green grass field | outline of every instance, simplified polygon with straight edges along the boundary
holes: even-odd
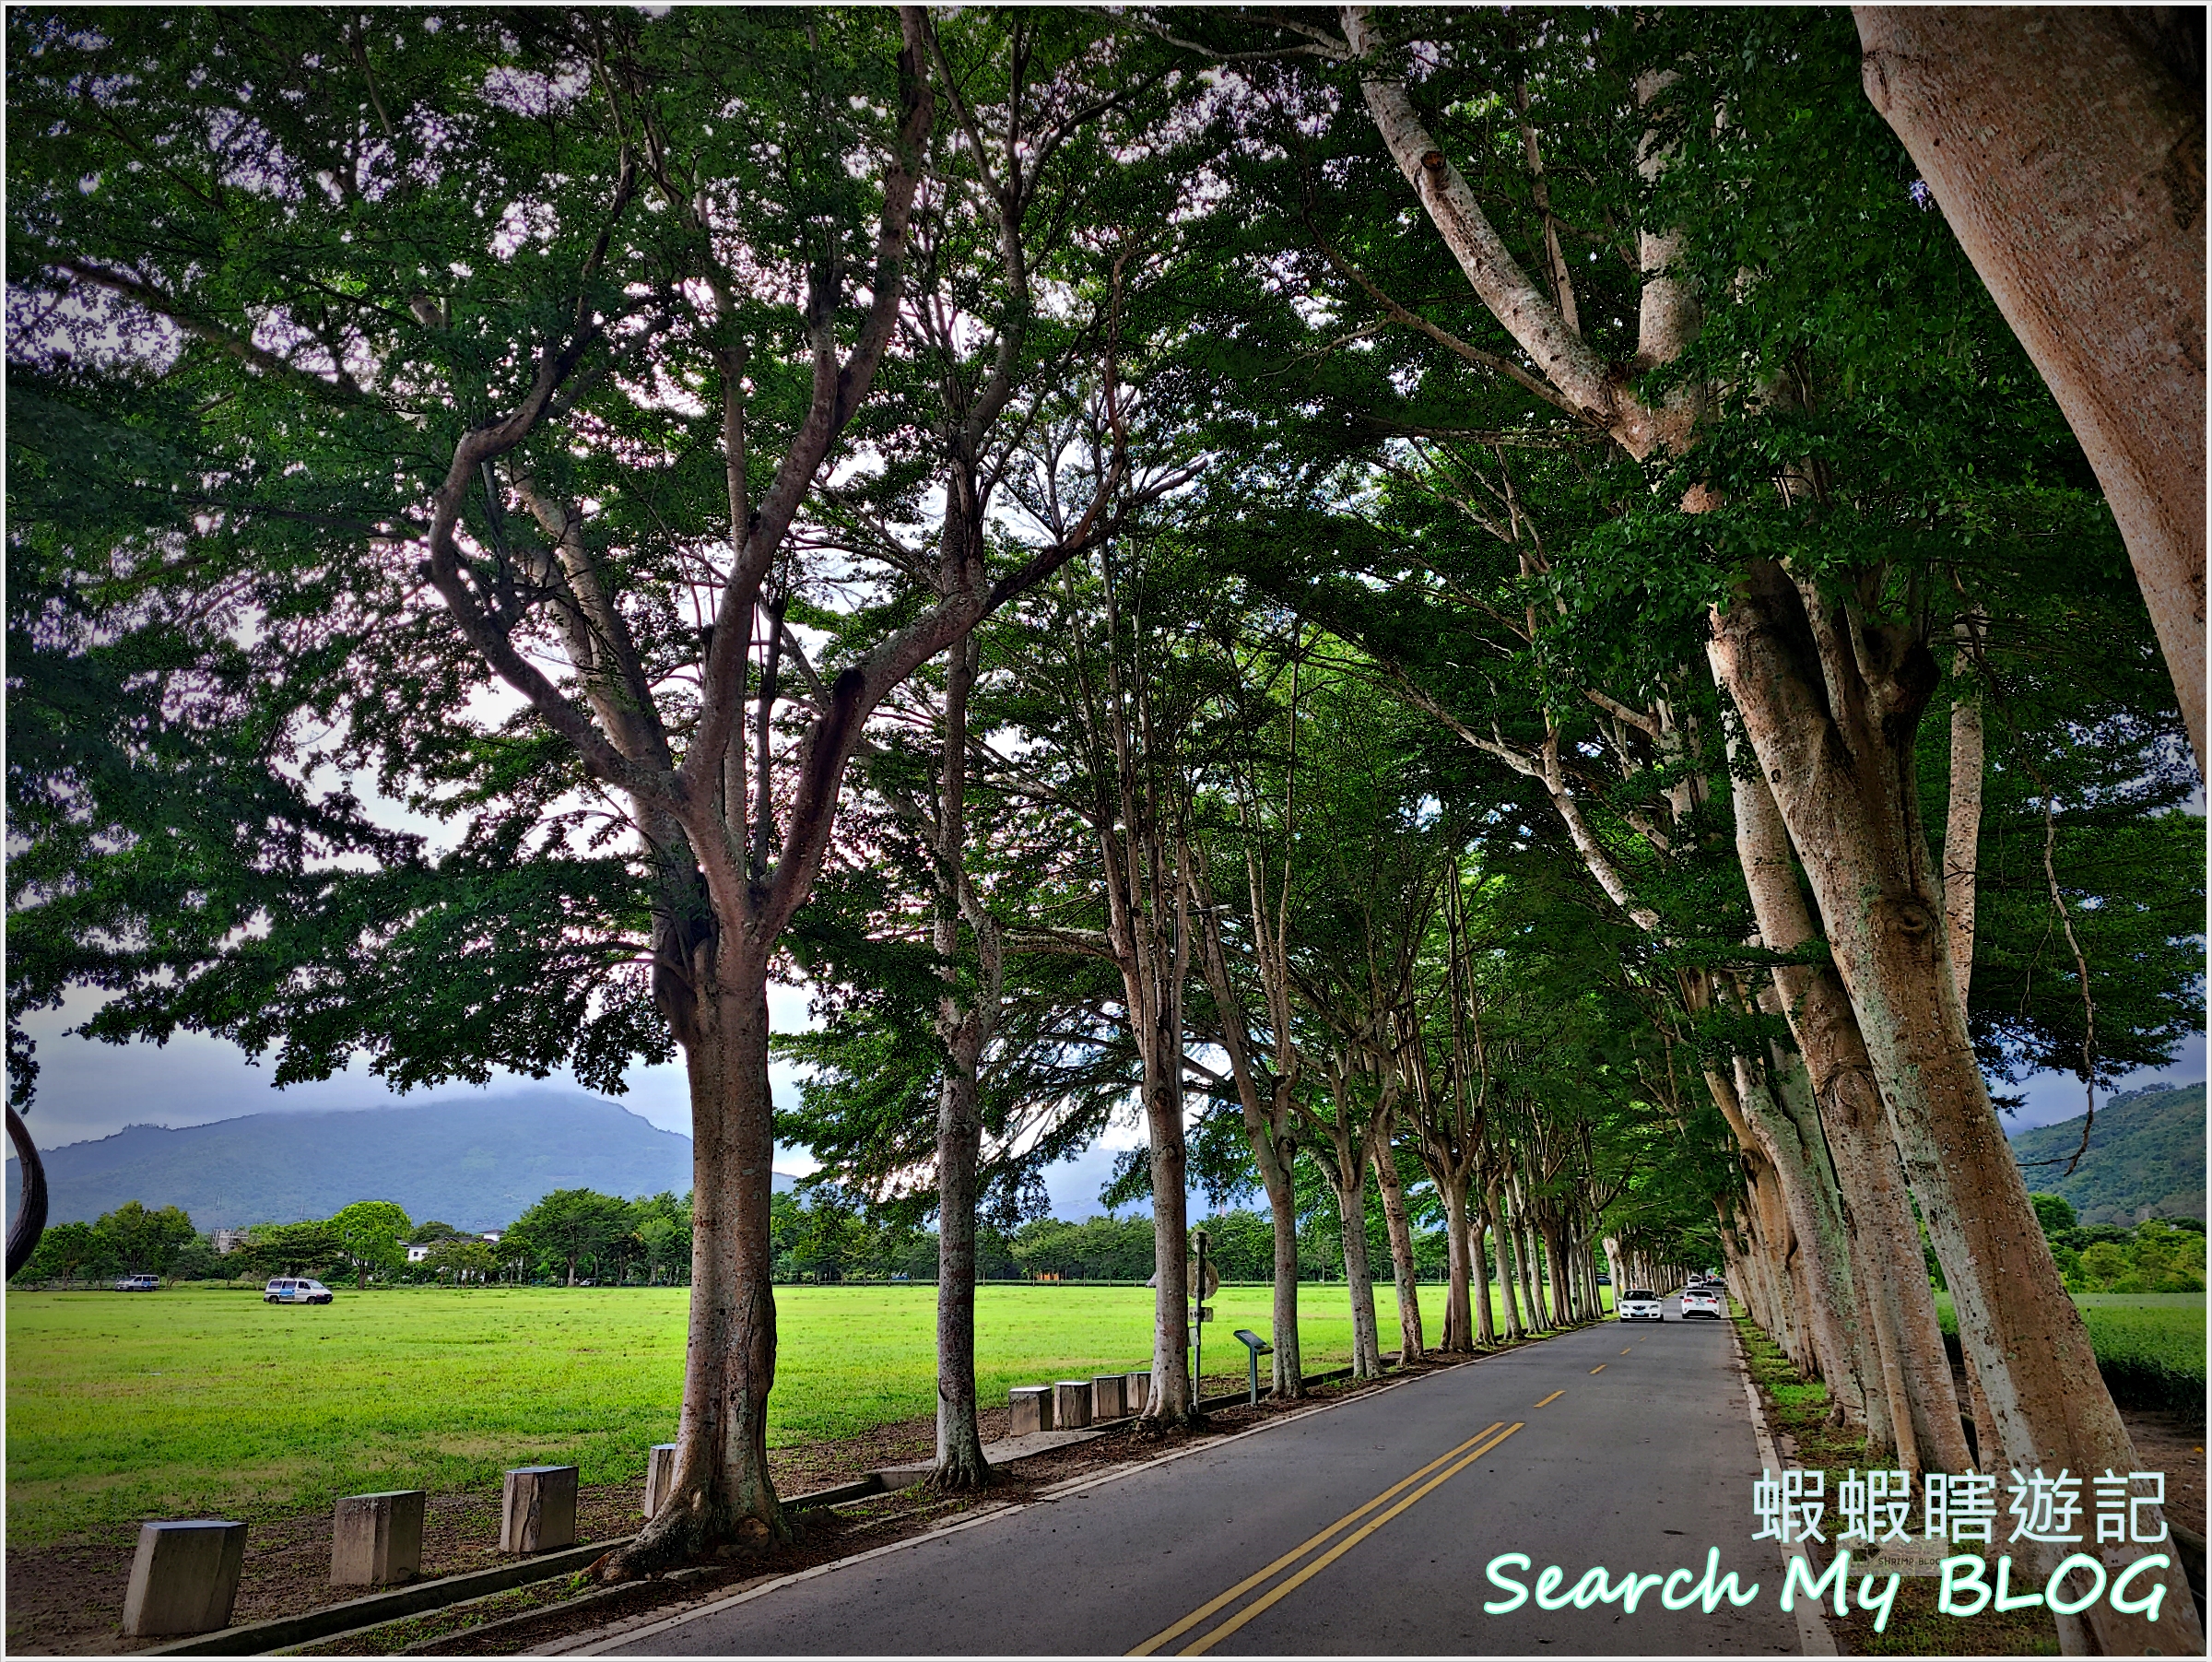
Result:
[[[641,1478],[648,1446],[674,1435],[680,1395],[687,1295],[682,1289],[345,1291],[326,1308],[267,1306],[251,1292],[181,1287],[152,1294],[10,1292],[7,1296],[7,1526],[10,1543],[26,1546],[154,1515],[268,1517],[379,1489],[494,1490],[504,1468],[524,1463],[576,1463],[586,1485]],[[778,1375],[771,1409],[771,1445],[842,1437],[934,1410],[934,1287],[780,1287]],[[1008,1386],[1146,1365],[1149,1357],[1152,1293],[1139,1287],[991,1285],[979,1289],[977,1356],[982,1400],[1003,1404]],[[1270,1289],[1237,1286],[1216,1295],[1205,1357],[1209,1392],[1245,1373],[1235,1327],[1269,1331]],[[1308,1373],[1349,1361],[1350,1324],[1341,1283],[1301,1289],[1300,1329]],[[1386,1284],[1376,1289],[1383,1349],[1396,1349],[1395,1295]],[[1431,1338],[1441,1328],[1443,1288],[1422,1287],[1423,1318]]]
[[[2082,1314],[2100,1371],[2120,1405],[2202,1410],[2206,1385],[2206,1296],[2202,1292],[2143,1294],[2082,1293],[2072,1295]],[[1947,1292],[1936,1294],[1939,1322],[1947,1335],[1957,1333],[1955,1311]]]

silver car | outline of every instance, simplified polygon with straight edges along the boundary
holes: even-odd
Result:
[[[1617,1306],[1618,1318],[1624,1321],[1649,1319],[1663,1322],[1665,1318],[1663,1304],[1658,1296],[1649,1290],[1635,1290],[1623,1294]]]

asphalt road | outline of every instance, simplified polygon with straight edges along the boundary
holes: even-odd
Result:
[[[1606,1324],[1406,1383],[750,1597],[617,1642],[606,1655],[740,1655],[1797,1654],[1797,1627],[1778,1607],[1783,1563],[1772,1542],[1752,1543],[1751,1485],[1761,1465],[1724,1324],[1679,1321],[1671,1297],[1665,1324]],[[1702,1577],[1712,1547],[1759,1596],[1743,1608],[1664,1609],[1654,1585],[1630,1614],[1618,1603],[1546,1611],[1530,1597],[1510,1614],[1486,1614],[1482,1605],[1509,1597],[1485,1575],[1497,1554],[1526,1553],[1532,1567],[1506,1572],[1533,1587],[1547,1565],[1561,1567],[1563,1591],[1601,1564],[1613,1580],[1686,1568]]]

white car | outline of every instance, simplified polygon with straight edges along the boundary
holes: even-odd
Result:
[[[1618,1318],[1624,1321],[1649,1319],[1663,1322],[1665,1318],[1663,1304],[1658,1296],[1647,1289],[1627,1291],[1619,1300],[1617,1308]]]
[[[1685,1320],[1695,1316],[1703,1316],[1717,1320],[1722,1319],[1724,1314],[1719,1295],[1709,1287],[1692,1287],[1682,1292],[1680,1300],[1680,1314]]]
[[[264,1298],[265,1302],[326,1304],[333,1302],[334,1294],[320,1282],[312,1279],[271,1279],[265,1287]]]

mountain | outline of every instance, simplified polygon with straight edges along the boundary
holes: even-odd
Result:
[[[435,1219],[466,1230],[500,1229],[550,1190],[581,1186],[626,1196],[691,1188],[693,1144],[611,1102],[574,1092],[546,1091],[441,1101],[368,1110],[264,1114],[178,1129],[135,1125],[105,1138],[41,1150],[51,1191],[51,1221],[90,1220],[129,1200],[182,1207],[201,1230],[327,1216],[356,1199],[396,1200],[418,1223]],[[11,1215],[20,1183],[17,1161],[6,1161],[6,1197]],[[793,1180],[777,1173],[774,1186],[787,1191]]]
[[[2097,1109],[2088,1150],[2071,1176],[2059,1175],[2081,1142],[2084,1117],[2020,1132],[2009,1138],[2030,1191],[2057,1194],[2068,1200],[2083,1223],[2133,1224],[2147,1217],[2206,1219],[2206,1085],[2200,1082],[2183,1087],[2152,1086],[2114,1097]],[[2053,1160],[2058,1163],[2037,1165],[2029,1162]]]

